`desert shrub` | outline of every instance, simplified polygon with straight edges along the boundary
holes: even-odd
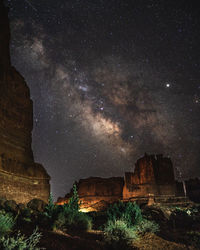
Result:
[[[53,196],[51,192],[48,200],[48,203],[45,208],[45,211],[48,216],[51,217],[55,211],[56,210],[56,206],[53,201]]]
[[[15,237],[13,235],[12,237],[8,236],[4,236],[0,238],[0,245],[1,249],[6,250],[37,250],[41,249],[36,247],[36,246],[39,242],[41,237],[41,233],[39,233],[37,227],[30,236],[31,237],[27,238],[19,232],[18,233]]]
[[[52,228],[53,230],[56,229],[64,230],[65,228],[65,214],[63,213],[59,213],[57,217],[53,223]]]
[[[90,230],[92,227],[92,221],[90,217],[86,214],[81,212],[76,212],[78,213],[74,213],[72,217],[73,219],[69,222],[71,223],[66,224],[66,226],[71,226],[73,228],[81,230]]]
[[[147,232],[150,232],[155,233],[159,231],[159,226],[156,222],[144,219],[142,220],[141,220],[138,224],[134,226],[134,230],[135,230],[139,233],[143,234]]]
[[[119,202],[112,205],[107,209],[107,216],[108,220],[114,221],[117,220],[125,220],[129,227],[130,226],[139,223],[142,219],[142,215],[140,207],[134,202],[135,203],[130,202],[126,203],[119,201]]]
[[[98,230],[103,230],[105,223],[106,225],[107,220],[107,216],[106,211],[101,211],[95,212],[97,211],[93,211],[86,214],[91,217],[93,226],[93,229]]]
[[[48,204],[45,207],[44,211],[40,212],[38,215],[38,222],[36,223],[42,227],[46,227],[44,228],[49,229],[51,230],[55,220],[56,220],[58,215],[61,210],[61,208],[62,206],[55,205],[53,201],[53,197],[51,192],[48,200]]]
[[[0,236],[4,235],[10,232],[12,229],[15,223],[14,219],[13,218],[10,214],[5,212],[6,211],[0,211]]]
[[[130,227],[129,228],[126,222],[127,221],[119,220],[110,220],[112,221],[108,221],[104,229],[104,240],[109,249],[129,249],[133,241],[137,239],[137,235],[135,231]]]
[[[72,211],[69,207],[69,211],[65,210],[65,212],[61,212],[58,216],[54,223],[54,226],[52,227],[59,229],[64,230],[62,229],[79,230],[90,230],[92,227],[92,220],[87,214],[77,211]]]
[[[80,203],[77,191],[76,185],[74,185],[73,188],[73,194],[68,203],[63,205],[54,205],[52,197],[52,195],[50,195],[49,201],[47,206],[46,207],[44,212],[39,215],[39,217],[38,221],[40,226],[44,226],[52,230],[57,229],[63,230],[70,229],[83,230],[87,230],[91,229],[92,225],[92,219],[84,213],[80,212],[79,209]]]
[[[74,210],[78,211],[80,207],[80,202],[77,190],[77,187],[75,183],[73,186],[73,194],[71,198],[69,200],[68,205],[71,210]]]
[[[45,216],[53,219],[57,218],[58,214],[63,213],[67,213],[70,211],[78,211],[80,203],[78,194],[77,189],[75,184],[74,183],[73,190],[73,194],[71,198],[70,198],[68,203],[61,206],[59,205],[55,205],[53,201],[53,197],[51,192],[50,194],[47,205],[45,208],[44,213],[41,213]]]

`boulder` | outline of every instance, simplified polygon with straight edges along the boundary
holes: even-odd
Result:
[[[160,225],[166,226],[168,224],[170,215],[169,212],[168,212],[161,208],[157,206],[146,206],[145,208],[144,206],[142,213],[148,220],[152,220],[156,222]]]
[[[6,201],[6,198],[2,197],[1,199],[0,197],[0,209],[4,209],[5,207],[5,205],[4,205]]]
[[[33,199],[27,203],[27,208],[31,209],[35,211],[40,212],[44,211],[45,207],[46,207],[47,203],[46,204],[43,200],[37,199]]]
[[[22,211],[26,208],[26,205],[22,203],[20,203],[17,205],[19,210]]]
[[[170,221],[174,228],[192,228],[192,227],[196,220],[194,215],[193,217],[190,213],[186,213],[188,212],[184,210],[177,210],[173,211],[173,212],[170,217]]]
[[[7,200],[6,202],[5,200],[4,207],[5,205],[5,210],[9,212],[13,212],[17,213],[18,212],[18,208],[17,204],[15,200]]]

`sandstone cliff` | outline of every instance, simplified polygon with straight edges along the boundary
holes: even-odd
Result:
[[[101,209],[111,203],[122,199],[122,194],[124,182],[124,178],[122,177],[103,178],[99,177],[90,177],[90,178],[78,180],[80,181],[77,184],[77,188],[79,197],[81,201],[81,208],[89,211],[93,210],[97,210]],[[69,195],[68,193],[64,198],[59,198],[57,202],[57,204],[63,204],[67,202],[68,202],[69,197],[73,196],[71,191]]]
[[[137,161],[135,165],[135,169],[133,173],[125,173],[125,183],[123,191],[123,199],[129,199],[133,197],[145,197],[149,195],[153,195],[157,196],[162,195],[167,195],[174,196],[176,192],[176,188],[175,181],[173,166],[170,158],[164,157],[161,155],[149,155],[145,154],[145,156],[141,158]]]
[[[50,187],[49,182],[50,178],[45,169],[41,165],[34,162],[32,149],[31,146],[32,139],[31,135],[33,127],[33,106],[29,89],[23,77],[17,72],[15,68],[11,66],[10,59],[9,49],[10,35],[8,15],[7,9],[4,6],[2,0],[0,0],[0,196],[4,196],[8,199],[13,199],[19,202],[25,203],[34,198],[40,198],[46,201],[48,200]]]
[[[177,202],[177,198],[174,198],[176,194],[176,183],[175,183],[173,166],[170,158],[164,157],[161,155],[148,155],[146,154],[136,162],[134,172],[125,173],[125,178],[121,177],[105,178],[96,177],[92,177],[85,179],[81,179],[77,184],[77,186],[79,197],[82,203],[81,207],[83,211],[101,210],[107,207],[111,203],[115,202],[119,200],[125,201],[136,201],[141,204],[148,203],[151,198],[153,203],[155,199],[159,202],[167,202],[170,200],[173,202]],[[67,203],[69,199],[72,195],[72,191],[63,198],[58,198],[57,204],[62,204]]]

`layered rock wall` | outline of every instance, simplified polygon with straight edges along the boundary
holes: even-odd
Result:
[[[149,155],[145,154],[145,156],[139,159],[136,163],[134,172],[125,173],[125,178],[119,177],[109,178],[91,177],[87,179],[80,180],[77,184],[77,186],[79,197],[82,203],[82,207],[87,211],[96,210],[100,210],[106,207],[110,203],[115,202],[119,200],[125,201],[137,201],[141,203],[147,203],[150,197],[153,199],[162,200],[169,200],[169,198],[173,198],[177,192],[176,191],[176,185],[174,177],[173,166],[171,160],[161,155]],[[62,204],[67,203],[72,194],[72,191],[63,198],[59,198],[57,204]]]
[[[176,192],[176,188],[174,174],[173,166],[170,158],[163,157],[162,155],[149,155],[145,154],[145,156],[138,160],[135,165],[135,169],[134,173],[130,172],[131,173],[125,173],[125,184],[123,190],[123,199],[129,199],[133,197],[145,197],[149,195],[159,196],[162,195],[167,195],[174,196]]]
[[[30,91],[24,79],[10,63],[9,46],[10,37],[8,17],[7,9],[4,6],[2,0],[0,0],[0,196],[3,196],[8,199],[13,199],[19,202],[25,203],[34,198],[40,198],[46,201],[48,200],[50,187],[49,182],[50,178],[45,169],[41,165],[34,162],[32,148],[31,149],[33,122],[33,104],[30,98]]]
[[[77,184],[77,188],[79,197],[81,201],[81,208],[86,210],[89,211],[101,209],[105,206],[106,206],[110,203],[112,203],[122,199],[122,194],[124,182],[124,178],[122,177],[103,178],[99,177],[92,177],[85,179],[81,179]],[[57,204],[62,204],[67,203],[69,199],[72,195],[72,190],[69,195],[68,193],[64,198],[59,198],[57,202]]]

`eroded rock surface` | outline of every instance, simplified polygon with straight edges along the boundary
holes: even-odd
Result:
[[[100,210],[96,208],[100,208],[105,207],[105,203],[108,204],[122,199],[122,194],[124,182],[124,178],[122,177],[103,178],[99,177],[92,177],[85,179],[81,179],[77,184],[77,188],[79,197],[81,201],[81,207],[86,210],[88,209],[91,210]],[[64,198],[59,198],[57,203],[62,204],[68,202],[69,197],[72,196],[72,191],[69,195],[68,193]]]
[[[10,35],[8,15],[8,11],[4,6],[2,0],[0,0],[0,196],[17,201],[19,203],[25,203],[34,198],[39,198],[46,201],[48,200],[50,187],[49,182],[50,178],[43,166],[34,162],[32,148],[31,149],[33,122],[33,106],[29,89],[23,77],[17,72],[15,68],[11,66],[10,59],[9,49]]]
[[[175,183],[173,166],[170,158],[164,157],[161,155],[149,155],[145,154],[144,157],[140,158],[136,163],[134,172],[125,173],[125,177],[104,178],[96,177],[91,177],[87,179],[83,179],[78,182],[77,187],[79,196],[82,203],[82,210],[88,211],[105,209],[109,204],[119,200],[128,201],[137,201],[142,204],[145,203],[147,204],[151,198],[151,203],[174,202],[180,201],[175,198],[176,192],[176,185]],[[57,203],[62,204],[67,203],[69,199],[72,195],[72,191],[63,198],[59,198]]]
[[[149,155],[145,154],[145,156],[139,159],[136,163],[134,172],[125,173],[125,183],[123,193],[123,199],[127,199],[140,196],[141,197],[149,196],[153,195],[157,196],[162,195],[167,195],[174,196],[176,192],[176,188],[175,181],[173,166],[170,158],[164,157],[161,155]]]

